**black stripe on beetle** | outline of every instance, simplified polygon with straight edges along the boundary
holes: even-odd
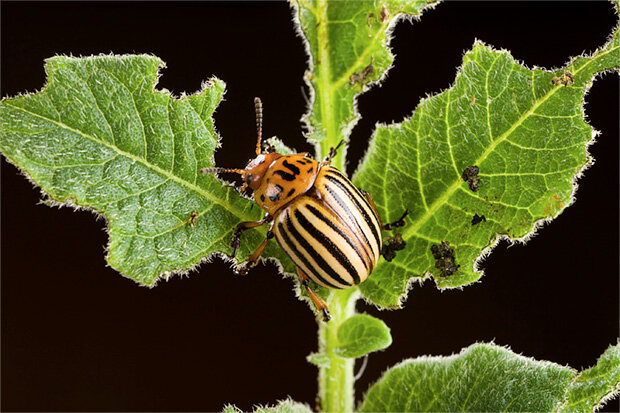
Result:
[[[321,277],[317,276],[313,270],[312,272],[313,267],[303,254],[301,254],[292,241],[288,234],[287,230],[282,222],[278,222],[277,229],[279,234],[286,247],[290,250],[292,255],[299,259],[306,268],[305,268],[304,272],[307,274],[311,274],[321,281],[325,284],[333,288],[340,288],[328,282]],[[287,215],[287,220],[290,221],[289,217]]]
[[[335,258],[350,275],[356,285],[360,283],[360,277],[356,270],[341,249],[330,239],[323,233],[319,231],[316,227],[312,225],[300,210],[296,210],[294,213],[295,217],[305,231],[320,244],[325,247],[330,254]]]
[[[316,217],[327,225],[343,239],[347,242],[347,243],[356,253],[363,263],[368,270],[369,266],[368,262],[369,256],[363,257],[361,252],[350,237],[345,233],[331,221],[326,217],[317,209],[311,205],[307,205],[306,208]]]
[[[290,197],[294,192],[295,194],[295,188],[293,188],[287,193],[286,197]]]
[[[351,186],[357,193],[357,188],[353,187],[338,179],[333,175],[324,175],[328,180],[334,183],[342,189],[346,193],[350,194],[349,197],[355,205],[357,209],[361,212],[368,226],[370,227],[380,250],[381,241],[381,237],[376,228],[375,224],[366,211],[362,206],[354,195],[351,195]],[[368,202],[363,198],[362,198],[367,206],[369,206]]]
[[[350,184],[352,185],[348,185],[354,192],[358,194],[360,198],[361,198],[372,212],[372,208],[365,195],[362,190],[361,190],[354,185]],[[332,168],[330,172],[335,176],[340,178],[346,182],[350,182],[347,177],[342,174],[339,170]]]
[[[335,281],[345,286],[351,286],[351,284],[342,279],[335,271],[309,243],[299,232],[294,226],[290,218],[290,216],[287,212],[287,217],[286,222],[288,231],[291,235],[300,245],[315,261],[318,267],[331,277]],[[311,266],[312,274],[322,281],[327,285],[333,285],[333,284],[329,282],[319,275],[318,271]],[[332,288],[343,288],[334,285]]]
[[[355,227],[355,231],[352,231],[352,234],[357,237],[358,234],[361,234],[363,238],[363,241],[358,238],[358,241],[368,246],[368,247],[372,252],[372,247],[365,233],[362,229],[361,226],[346,204],[333,189],[328,186],[325,186],[325,190],[332,196],[338,205],[343,209],[346,216],[351,217],[351,221]]]

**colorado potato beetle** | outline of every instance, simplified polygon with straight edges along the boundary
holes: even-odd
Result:
[[[382,247],[382,230],[389,230],[406,225],[404,219],[408,211],[396,222],[383,225],[370,194],[354,186],[344,174],[330,164],[342,142],[335,148],[331,148],[328,157],[319,162],[311,158],[309,153],[286,155],[278,154],[272,146],[263,151],[261,146],[263,113],[261,99],[255,98],[257,133],[256,158],[250,161],[244,169],[234,169],[217,167],[201,169],[201,173],[212,173],[227,172],[240,174],[244,183],[239,191],[243,192],[248,186],[253,192],[254,201],[266,212],[261,221],[242,222],[236,226],[231,244],[233,251],[230,257],[235,257],[244,230],[270,224],[265,239],[257,248],[235,271],[239,274],[245,274],[258,263],[259,258],[270,239],[274,238],[296,266],[299,279],[318,310],[322,312],[324,321],[331,319],[327,304],[310,288],[309,280],[328,288],[340,289],[352,287],[364,281],[376,266],[380,253],[390,260],[395,251],[404,247],[404,242],[394,243]]]

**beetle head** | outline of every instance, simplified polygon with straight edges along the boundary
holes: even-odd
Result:
[[[257,190],[260,186],[266,172],[274,161],[282,156],[281,154],[274,152],[272,153],[261,153],[255,158],[248,163],[242,175],[244,181],[244,185],[241,190],[243,191],[248,185],[252,191]]]

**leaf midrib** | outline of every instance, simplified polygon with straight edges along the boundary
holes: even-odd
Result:
[[[320,110],[322,122],[325,132],[326,139],[320,143],[321,153],[317,154],[319,159],[328,154],[330,147],[335,147],[337,138],[332,100],[335,88],[330,87],[331,67],[331,61],[329,55],[330,47],[329,40],[327,11],[328,7],[328,0],[319,0],[316,8],[322,12],[316,17],[320,20],[317,29],[317,44],[319,69],[319,73],[317,85],[317,92],[320,96]],[[338,164],[344,164],[344,158],[341,157],[341,153],[337,153],[333,163]]]
[[[221,206],[238,217],[242,219],[246,218],[245,214],[240,210],[231,204],[225,203],[219,198],[214,196],[202,188],[179,177],[129,152],[124,151],[116,146],[69,126],[61,122],[46,117],[21,107],[9,104],[5,100],[2,104],[15,110],[20,111],[54,124],[58,126],[81,136],[93,142],[111,149],[120,155],[127,157],[149,168],[171,180],[176,182],[192,190],[212,202]]]

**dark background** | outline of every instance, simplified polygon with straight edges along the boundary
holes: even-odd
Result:
[[[2,410],[59,411],[219,411],[228,402],[246,410],[290,396],[314,407],[317,371],[304,357],[316,349],[316,327],[312,312],[294,297],[292,282],[277,275],[275,266],[261,266],[245,277],[236,276],[218,259],[186,277],[176,277],[149,291],[105,266],[106,224],[87,212],[39,206],[40,192],[2,159],[2,239]],[[525,246],[501,243],[486,262],[483,280],[460,291],[438,292],[431,281],[412,290],[402,311],[380,312],[360,302],[358,309],[380,317],[391,327],[395,344],[382,353],[370,355],[367,369],[357,386],[358,399],[386,368],[405,358],[426,354],[449,355],[479,340],[510,346],[516,352],[580,369],[590,366],[618,336],[618,188],[618,75],[609,73],[596,81],[586,99],[586,116],[601,134],[590,150],[597,162],[580,178],[577,202]],[[167,3],[163,2],[63,3],[2,2],[2,97],[39,90],[45,82],[43,60],[56,54],[153,53],[168,63],[158,85],[176,93],[197,91],[202,81],[214,75],[228,82],[227,95],[215,114],[216,125],[223,138],[223,148],[215,155],[219,166],[242,166],[253,155],[255,134],[252,97],[261,96],[265,107],[265,135],[277,135],[298,150],[312,150],[303,137],[299,120],[305,109],[302,78],[307,57],[290,19],[291,12],[287,3]],[[604,44],[616,21],[610,2],[576,2],[464,3],[448,2],[426,12],[421,22],[399,22],[391,44],[398,58],[384,85],[358,99],[363,119],[353,130],[348,173],[353,172],[376,122],[400,121],[412,112],[421,97],[450,87],[464,53],[477,38],[498,48],[505,48],[526,65],[559,68],[571,57]],[[605,408],[617,412],[617,399]]]

